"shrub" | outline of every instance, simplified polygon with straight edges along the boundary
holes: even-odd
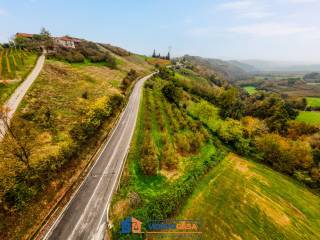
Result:
[[[161,163],[162,167],[168,170],[172,170],[177,168],[177,162],[178,164],[176,153],[175,155],[175,150],[173,145],[169,143],[168,143],[164,145],[162,153],[162,159]]]
[[[28,185],[23,182],[21,182],[16,184],[15,183],[14,187],[9,190],[5,195],[5,200],[6,204],[10,207],[14,207],[20,210],[25,206],[27,201],[31,198],[36,195],[37,191],[33,188],[28,186]]]
[[[77,142],[83,142],[95,134],[96,132],[100,127],[105,119],[110,116],[112,108],[107,98],[105,97],[101,97],[103,98],[98,99],[93,106],[89,107],[89,108],[86,115],[80,124],[76,125],[70,132],[73,139]]]
[[[136,80],[138,76],[137,72],[133,69],[131,69],[127,74],[125,78],[122,81],[122,86],[121,86],[123,90],[126,90],[132,83],[132,82]]]
[[[171,83],[164,86],[161,91],[165,97],[169,102],[174,103],[178,106],[179,106],[179,104],[182,94],[181,90],[177,88],[174,84]]]
[[[142,171],[144,175],[150,176],[154,176],[158,174],[157,173],[159,165],[158,155],[157,151],[156,146],[151,137],[149,132],[146,133],[147,136],[142,147],[142,154],[140,162],[140,166]]]
[[[190,146],[188,137],[184,134],[182,133],[178,133],[174,135],[175,139],[175,142],[179,152],[183,154],[190,152]]]

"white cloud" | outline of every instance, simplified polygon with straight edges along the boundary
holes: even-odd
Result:
[[[317,29],[314,27],[303,26],[290,24],[282,23],[256,23],[258,24],[254,24],[243,26],[239,26],[228,29],[229,32],[238,33],[250,34],[252,35],[265,37],[280,36],[285,36],[299,34],[313,34],[317,32]]]
[[[272,12],[269,11],[268,6],[265,2],[261,1],[253,0],[237,0],[235,1],[230,1],[222,4],[218,6],[218,9],[223,10],[228,10],[240,17],[253,18],[264,18],[272,15]]]

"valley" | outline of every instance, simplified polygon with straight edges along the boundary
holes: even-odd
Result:
[[[1,105],[0,120],[6,125],[0,144],[0,239],[71,239],[149,239],[148,234],[164,234],[164,229],[151,233],[149,221],[200,221],[200,225],[182,225],[169,234],[191,234],[182,227],[192,226],[203,239],[320,239],[320,93],[318,65],[293,65],[289,63],[252,60],[225,60],[188,55],[171,56],[171,46],[165,54],[154,49],[152,55],[135,53],[117,46],[68,35],[55,37],[43,27],[38,34],[18,33],[0,47],[0,101]],[[8,110],[7,100],[16,100],[15,108]]]

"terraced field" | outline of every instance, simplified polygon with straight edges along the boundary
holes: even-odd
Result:
[[[203,239],[237,239],[288,239],[292,240],[309,239],[320,239],[320,197],[312,193],[304,187],[289,178],[274,171],[265,166],[252,162],[233,154],[231,154],[211,171],[199,185],[193,196],[189,199],[179,216],[178,219],[196,219],[201,221],[203,226]]]

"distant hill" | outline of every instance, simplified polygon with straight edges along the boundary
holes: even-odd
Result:
[[[255,68],[259,71],[268,72],[320,72],[320,64],[309,64],[298,62],[294,62],[274,61],[254,60],[242,60],[238,62],[240,62],[244,64],[248,64],[254,67]]]
[[[235,61],[224,61],[219,59],[201,58],[203,57],[185,55],[183,58],[188,62],[190,62],[196,69],[199,72],[203,75],[209,76],[213,74],[232,82],[239,80],[245,80],[251,77],[250,73],[254,68],[247,64],[243,64],[239,62]],[[246,71],[249,70],[251,71]]]
[[[242,61],[232,60],[231,61],[227,61],[231,64],[240,68],[246,72],[249,73],[253,73],[260,72],[258,71],[260,70],[255,67],[249,64],[241,62]]]
[[[304,75],[303,79],[308,82],[320,82],[320,73],[314,72]]]

